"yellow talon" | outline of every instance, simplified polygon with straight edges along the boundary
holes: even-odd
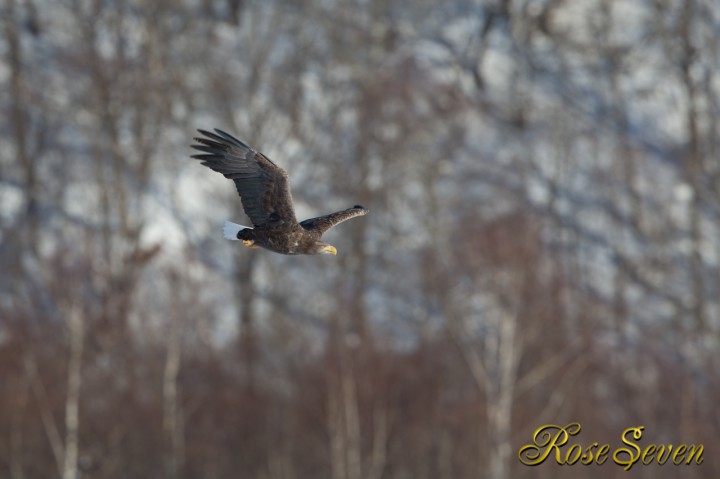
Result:
[[[246,247],[250,248],[254,248],[258,247],[254,244],[254,240],[242,240],[242,242]]]

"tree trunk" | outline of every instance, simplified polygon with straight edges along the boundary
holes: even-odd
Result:
[[[80,391],[82,379],[82,357],[84,345],[84,320],[82,312],[76,306],[71,306],[68,319],[69,339],[69,355],[66,404],[65,409],[65,450],[63,472],[63,479],[78,479],[79,434],[79,409]]]
[[[179,479],[182,475],[184,452],[183,420],[178,390],[178,376],[181,362],[182,346],[182,341],[184,326],[183,315],[178,315],[175,319],[170,321],[170,330],[168,338],[166,359],[163,380],[163,393],[164,409],[163,426],[165,431],[167,444],[166,469],[166,478],[171,479]]]

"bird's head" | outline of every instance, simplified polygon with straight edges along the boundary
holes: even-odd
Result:
[[[316,242],[316,250],[315,250],[317,254],[326,254],[337,255],[337,249],[333,246],[327,243],[321,241],[317,241],[319,242]]]

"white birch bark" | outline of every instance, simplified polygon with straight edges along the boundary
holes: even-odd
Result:
[[[184,458],[184,441],[182,412],[179,399],[178,386],[178,377],[181,363],[182,345],[184,326],[182,315],[178,315],[177,320],[171,320],[163,378],[163,425],[168,446],[166,461],[166,474],[169,479],[180,479]]]
[[[68,318],[69,342],[69,353],[67,387],[67,394],[65,408],[65,446],[62,479],[78,479],[79,439],[79,411],[80,391],[82,380],[82,357],[84,346],[84,320],[82,312],[76,307],[72,306],[69,311]]]

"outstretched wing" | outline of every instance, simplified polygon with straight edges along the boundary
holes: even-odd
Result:
[[[203,130],[197,130],[206,137],[194,138],[199,143],[190,146],[204,153],[191,156],[201,161],[204,165],[234,181],[245,211],[255,226],[263,225],[269,222],[281,221],[293,223],[297,223],[294,211],[287,172],[261,153],[256,151],[238,139],[216,128],[214,133]]]
[[[299,224],[307,230],[315,232],[321,235],[335,226],[354,217],[365,215],[370,211],[360,205],[356,205],[353,207],[348,209],[323,216],[304,220]]]

